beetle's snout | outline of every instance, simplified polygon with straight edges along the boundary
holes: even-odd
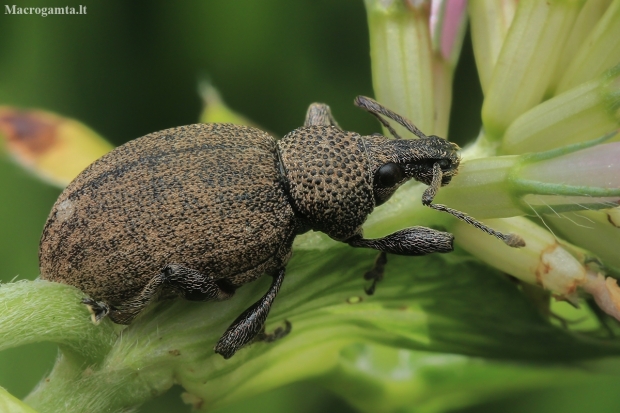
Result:
[[[454,157],[439,159],[432,163],[434,164],[437,163],[440,167],[443,175],[453,176],[457,172],[460,161],[460,158],[458,157]]]
[[[428,138],[431,141],[422,159],[416,159],[406,164],[405,168],[408,176],[413,178],[425,184],[430,185],[433,180],[435,172],[435,165],[439,165],[441,172],[441,186],[446,185],[450,182],[452,177],[457,174],[460,162],[460,157],[458,153],[458,146],[443,139],[433,136]]]
[[[440,166],[442,174],[442,185],[447,185],[451,179],[458,171],[460,163],[459,146],[444,139],[432,136],[428,139],[435,139],[437,142],[433,144],[438,150],[430,160],[430,166],[431,172],[436,162]]]
[[[455,175],[442,175],[442,177],[441,186],[445,186],[449,184],[450,183],[452,178]]]
[[[442,185],[447,185],[451,181],[452,177],[457,174],[460,163],[460,157],[456,151],[451,154],[451,156],[443,159],[441,159],[437,162],[441,168],[442,174]]]

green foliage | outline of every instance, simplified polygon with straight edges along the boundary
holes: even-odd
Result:
[[[28,321],[10,320],[0,328],[5,334],[0,341],[7,342],[9,337],[16,337],[14,345],[29,341],[33,336],[63,343],[64,349],[81,348],[82,358],[76,358],[76,351],[66,351],[49,378],[25,400],[41,412],[54,412],[64,407],[74,411],[116,411],[142,402],[169,389],[177,381],[192,395],[185,398],[205,408],[222,406],[298,380],[316,378],[364,412],[393,411],[415,407],[421,411],[443,411],[513,391],[571,384],[609,371],[587,359],[620,353],[620,343],[571,333],[546,321],[516,285],[491,269],[459,254],[415,258],[393,257],[385,278],[374,297],[363,296],[361,274],[372,264],[373,252],[332,245],[332,241],[311,241],[300,243],[288,268],[287,281],[270,316],[268,330],[287,319],[294,324],[294,334],[273,344],[256,343],[227,361],[212,352],[212,346],[232,318],[263,293],[267,279],[241,289],[233,301],[217,303],[166,302],[152,307],[118,336],[107,319],[100,327],[89,326],[87,310],[77,304],[80,293],[72,287],[40,281],[7,284],[0,289],[0,299],[18,314],[30,304]],[[74,320],[80,328],[61,327],[57,320]],[[580,367],[570,365],[580,360]]]

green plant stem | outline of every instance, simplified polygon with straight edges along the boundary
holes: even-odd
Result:
[[[0,350],[42,341],[51,341],[63,345],[71,357],[79,359],[86,363],[91,364],[100,362],[116,340],[116,336],[110,323],[103,323],[99,326],[92,325],[85,306],[79,303],[83,295],[79,290],[69,286],[45,281],[21,281],[0,285],[0,299],[3,309],[0,319]]]

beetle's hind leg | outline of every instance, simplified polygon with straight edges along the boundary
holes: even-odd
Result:
[[[190,301],[199,301],[222,300],[230,298],[235,293],[235,288],[224,280],[217,280],[203,274],[198,271],[175,264],[170,264],[163,268],[161,272],[152,278],[139,294],[130,300],[115,306],[109,306],[109,316],[112,321],[119,324],[128,324],[147,306],[159,297],[162,292],[166,293],[170,292]]]
[[[186,300],[197,301],[224,300],[233,296],[236,288],[224,279],[214,279],[195,270],[178,265],[171,264],[165,267],[162,272],[164,280],[163,285],[166,289],[170,289]]]
[[[304,126],[334,126],[341,129],[332,114],[329,106],[325,104],[321,103],[314,103],[309,106],[307,111]]]

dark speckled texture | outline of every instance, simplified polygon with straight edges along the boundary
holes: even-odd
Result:
[[[358,233],[361,226],[375,206],[372,189],[372,173],[369,167],[369,161],[362,137],[357,133],[343,131],[334,126],[308,126],[296,130],[286,135],[278,144],[284,166],[290,182],[290,193],[294,206],[308,221],[313,229],[323,231],[336,240],[345,240]]]
[[[146,284],[168,264],[176,264],[197,270],[216,279],[225,278],[237,286],[284,266],[290,255],[290,247],[296,232],[295,217],[283,188],[274,139],[264,132],[251,127],[223,124],[197,124],[170,129],[150,134],[121,146],[92,164],[69,185],[56,202],[44,229],[40,245],[40,269],[42,278],[74,285],[93,298],[115,305],[135,297]]]

